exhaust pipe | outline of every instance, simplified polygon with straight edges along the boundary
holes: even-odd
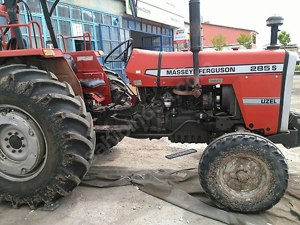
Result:
[[[266,22],[267,22],[267,26],[271,27],[271,38],[270,45],[266,48],[272,50],[278,49],[280,48],[278,44],[277,43],[279,29],[279,26],[283,25],[283,18],[279,16],[271,16],[273,17],[269,17]]]
[[[200,0],[190,0],[189,2],[190,22],[190,38],[191,48],[190,48],[193,53],[193,57],[194,77],[194,88],[193,92],[195,97],[197,98],[201,96],[201,91],[202,93],[201,86],[199,80],[199,53],[202,49],[201,40],[201,27],[200,6]]]

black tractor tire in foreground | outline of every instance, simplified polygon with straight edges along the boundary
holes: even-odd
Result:
[[[228,210],[244,213],[257,213],[269,209],[277,203],[285,193],[288,183],[288,167],[284,157],[278,148],[271,142],[265,138],[255,134],[249,133],[231,133],[218,138],[208,145],[201,158],[199,164],[199,174],[202,187],[211,199],[215,201],[217,205]]]
[[[95,136],[92,118],[86,111],[83,100],[79,97],[75,97],[72,88],[66,83],[59,82],[52,73],[19,64],[0,67],[0,200],[10,202],[14,208],[27,203],[32,209],[44,203],[48,204],[69,193],[79,184],[89,169],[95,144]]]

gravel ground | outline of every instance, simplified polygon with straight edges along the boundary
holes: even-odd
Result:
[[[41,209],[35,210],[31,210],[27,207],[22,207],[17,210],[13,209],[7,204],[0,204],[0,225],[38,225],[42,224],[47,225],[60,224],[71,225],[90,225],[94,224],[109,225],[154,225],[181,225],[185,224],[196,225],[204,224],[219,225],[223,223],[221,223],[189,212],[141,192],[132,186],[123,186],[125,187],[104,188],[100,189],[96,188],[82,187],[78,187],[68,196],[60,200],[60,206],[55,212],[46,212]],[[126,138],[108,154],[101,156],[97,156],[94,162],[94,165],[128,167],[134,169],[177,169],[197,167],[198,161],[205,145],[201,144],[172,144],[167,139],[155,140],[139,140]],[[194,148],[198,151],[197,153],[171,160],[166,159],[165,155],[190,148]],[[292,110],[300,112],[300,98],[293,96]],[[293,94],[300,96],[300,76],[295,77],[295,83]]]

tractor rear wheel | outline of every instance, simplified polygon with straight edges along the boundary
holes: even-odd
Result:
[[[288,184],[288,168],[284,157],[278,148],[271,142],[265,138],[255,134],[249,133],[232,133],[223,136],[217,139],[207,146],[199,162],[199,174],[201,184],[204,190],[216,204],[226,209],[238,212],[247,213],[254,213],[266,210],[275,205],[281,198],[284,194]]]
[[[23,65],[18,64],[0,67],[0,200],[11,202],[13,208],[27,203],[31,208],[35,208],[42,203],[50,203],[69,193],[77,186],[88,171],[93,155],[95,140],[95,134],[93,130],[92,117],[86,112],[83,100],[79,97],[75,97],[71,87],[66,83],[59,82],[52,73]]]

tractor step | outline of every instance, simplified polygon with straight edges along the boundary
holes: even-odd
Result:
[[[94,128],[95,132],[98,133],[104,133],[121,132],[128,132],[133,129],[132,125],[95,125]]]

